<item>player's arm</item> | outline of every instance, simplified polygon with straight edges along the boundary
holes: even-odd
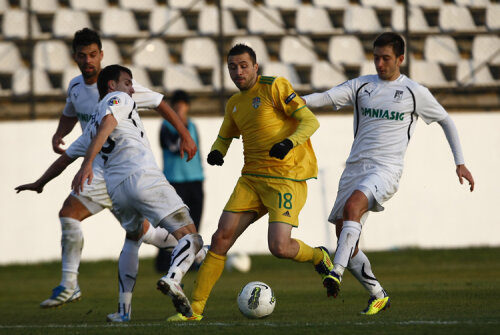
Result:
[[[444,132],[453,154],[456,167],[456,172],[460,183],[463,184],[464,177],[469,183],[471,193],[474,189],[474,181],[473,177],[471,173],[467,168],[464,163],[464,159],[458,134],[456,127],[453,121],[448,114],[443,120],[438,121],[438,123],[442,128]]]
[[[55,133],[52,138],[52,143],[53,151],[59,154],[63,154],[65,150],[60,146],[65,144],[63,139],[66,135],[70,133],[78,121],[77,117],[69,116],[62,114],[59,120],[58,126]]]
[[[86,180],[88,185],[92,182],[93,176],[92,168],[93,162],[96,156],[102,148],[108,137],[119,123],[112,114],[104,116],[98,129],[96,135],[91,141],[86,153],[80,169],[75,176],[72,183],[72,188],[77,195],[83,188]]]
[[[229,148],[233,138],[239,138],[240,134],[239,130],[231,116],[232,112],[232,108],[228,103],[226,106],[226,110],[223,122],[221,126],[216,140],[212,146],[210,152],[207,157],[207,162],[211,165],[217,165],[221,166],[224,162],[223,158],[226,154]]]
[[[39,179],[32,183],[18,186],[14,189],[17,191],[16,193],[27,190],[35,191],[38,193],[42,193],[45,185],[53,179],[60,175],[71,163],[75,161],[76,157],[74,158],[69,157],[66,153],[64,153],[56,159],[44,173]]]
[[[184,157],[184,152],[188,153],[187,154],[187,161],[191,160],[194,156],[196,154],[197,148],[196,144],[192,138],[188,130],[179,117],[171,107],[163,100],[156,109],[161,116],[166,120],[172,124],[179,134],[181,140],[180,145],[179,151],[182,158]]]

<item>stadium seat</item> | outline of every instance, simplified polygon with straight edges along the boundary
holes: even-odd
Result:
[[[9,9],[9,4],[8,0],[0,0],[0,13],[3,13]]]
[[[182,63],[186,65],[198,67],[211,68],[215,68],[220,62],[218,53],[217,48],[215,42],[211,38],[207,37],[192,37],[184,40],[182,46]]]
[[[347,8],[350,4],[349,5],[349,0],[312,0],[312,4],[317,7],[322,7],[330,9],[343,9]]]
[[[489,6],[490,4],[490,0],[455,0],[454,3],[460,6],[464,6],[472,8],[485,8]]]
[[[168,36],[173,36],[184,37],[189,36],[193,34],[188,28],[187,24],[182,14],[179,9],[169,8],[165,6],[157,6],[152,9],[149,18],[149,28],[151,33],[156,34]]]
[[[443,4],[443,0],[408,0],[408,4],[411,6],[419,7],[427,9],[436,9],[440,8]]]
[[[20,9],[9,9],[3,14],[2,25],[2,33],[4,37],[8,39],[12,38],[17,39],[24,39],[28,38],[28,15],[26,10]],[[33,14],[31,17],[32,31],[32,36],[35,38],[39,38],[43,37],[42,35],[40,26],[35,16]]]
[[[79,70],[78,66],[74,65],[70,65],[64,69],[62,76],[62,79],[61,86],[65,93],[66,93],[69,84],[71,80],[77,76],[81,75],[81,71]]]
[[[430,35],[425,38],[424,49],[424,56],[427,61],[431,61],[446,65],[455,65],[460,61],[460,56],[458,48],[454,38],[448,35]]]
[[[14,42],[6,41],[0,41],[0,73],[8,73],[12,74],[16,69],[22,66],[22,60],[20,52],[18,48]]]
[[[353,35],[344,35],[340,36],[334,36],[330,38],[328,52],[328,57],[331,63],[351,66],[360,66],[366,59],[361,41],[357,37]]]
[[[181,89],[189,91],[196,91],[205,90],[200,78],[195,68],[191,66],[180,64],[174,64],[165,68],[163,75],[163,82],[164,90],[168,92],[173,91],[177,89]]]
[[[151,11],[155,6],[157,1],[153,0],[143,0],[139,1],[135,0],[119,0],[119,6],[122,8],[132,10],[132,11],[147,12]]]
[[[225,91],[230,92],[234,92],[238,91],[238,89],[235,85],[230,76],[227,68],[227,64],[225,62],[223,69],[223,86]],[[213,72],[212,79],[212,85],[216,90],[220,90],[221,85],[220,80],[221,73],[219,69],[221,68],[219,67],[215,68]]]
[[[486,26],[489,31],[496,31],[496,32],[500,31],[500,3],[491,3],[486,9],[486,15],[485,22]]]
[[[429,27],[424,15],[422,8],[413,6],[409,7],[409,30],[412,32],[417,32],[434,33],[440,30],[436,27]],[[404,14],[405,16],[404,6],[401,4],[396,4],[392,11],[391,25],[393,30],[397,32],[403,32],[405,29],[405,21]]]
[[[235,37],[232,41],[231,46],[241,43],[245,44],[251,47],[255,51],[257,59],[257,63],[261,65],[266,64],[269,60],[269,56],[266,45],[265,45],[264,41],[261,37],[256,35],[252,36],[246,35],[248,36]]]
[[[214,5],[207,5],[200,10],[198,17],[198,29],[201,35],[219,35],[219,13],[218,8]],[[224,35],[236,35],[243,33],[237,27],[234,19],[231,13],[227,8],[222,10],[223,15],[222,20],[222,24]]]
[[[285,30],[285,25],[282,18],[280,13],[277,9],[273,8],[259,7],[258,8],[252,7],[248,13],[248,23],[247,25],[249,33],[254,34],[260,34],[279,35],[284,34]]]
[[[74,10],[67,8],[61,8],[54,15],[52,31],[54,37],[59,38],[73,38],[75,31],[79,30],[85,27],[90,27],[92,26],[89,18],[87,12],[79,10]]]
[[[461,86],[491,86],[497,84],[497,83],[492,76],[487,65],[479,61],[471,60],[462,60],[458,63],[457,70],[457,84]]]
[[[309,66],[317,60],[317,56],[314,50],[314,45],[311,39],[306,36],[285,36],[281,39],[279,55],[280,53],[280,60],[285,63],[296,65],[309,65]]]
[[[102,44],[103,55],[102,65],[103,67],[108,65],[117,64],[122,64],[123,62],[121,54],[118,46],[113,39],[103,39],[101,40]]]
[[[146,40],[142,39],[136,40],[134,44],[134,48],[135,52],[132,56],[132,61],[135,66],[140,67],[151,70],[163,70],[170,62],[170,56],[168,48],[165,42],[161,39],[155,38],[157,39]]]
[[[35,43],[33,54],[33,61],[36,68],[44,70],[50,72],[58,72],[62,73],[64,69],[70,65],[71,63],[70,51],[67,45],[63,41],[59,40],[48,40],[46,41],[39,41]]]
[[[369,7],[362,7],[358,5],[351,5],[345,9],[344,14],[344,28],[346,32],[353,33],[375,33],[381,31],[382,28],[378,19],[376,13],[374,9]]]
[[[262,75],[267,76],[273,76],[277,77],[280,76],[286,78],[291,84],[295,89],[300,89],[304,87],[304,86],[301,82],[299,77],[296,71],[292,65],[281,62],[276,62],[272,61],[267,63],[263,66]]]
[[[410,67],[410,78],[421,84],[430,88],[437,87],[449,87],[450,85],[446,79],[438,63],[434,62],[429,62],[422,60],[412,60]]]
[[[206,5],[205,0],[168,0],[168,6],[173,8],[182,9],[190,9],[199,10]],[[193,6],[193,8],[190,7]]]
[[[477,29],[475,25],[471,14],[469,10],[465,7],[458,6],[450,3],[446,3],[441,6],[439,12],[439,26],[442,32],[455,32],[476,31]]]
[[[59,5],[58,0],[38,0],[34,1],[31,1],[31,10],[36,13],[43,14],[52,14],[58,11],[59,9]]]
[[[386,0],[382,1],[378,0],[361,0],[360,2],[362,7],[370,7],[384,9],[389,9],[393,8],[396,4],[396,0]]]
[[[290,10],[294,10],[301,4],[301,0],[264,0],[264,5],[267,7],[272,8],[285,9]]]
[[[108,7],[107,0],[69,0],[70,6],[72,8],[76,10],[84,10],[90,13],[98,13],[102,12]]]
[[[322,90],[331,88],[346,81],[347,79],[342,70],[337,67],[333,64],[327,61],[322,60],[313,63],[311,69],[311,85],[314,90]]]
[[[496,35],[476,35],[473,40],[471,53],[472,57],[475,61],[483,62],[487,62],[492,65],[500,65],[500,37]]]
[[[127,67],[131,70],[132,74],[134,80],[142,86],[147,88],[152,89],[152,83],[147,71],[145,68],[138,66],[131,65],[127,65]]]
[[[247,10],[251,8],[253,6],[244,0],[222,0],[222,7],[225,8],[232,10]]]
[[[105,9],[102,13],[100,21],[100,25],[102,36],[107,37],[135,37],[140,35],[138,25],[133,14],[131,10],[112,7]]]
[[[361,64],[359,74],[360,76],[377,74],[373,60],[366,60]]]
[[[33,90],[35,95],[46,95],[59,94],[63,92],[53,88],[48,76],[48,75],[44,70],[35,68],[33,71],[34,76],[33,85],[34,85]],[[30,87],[30,70],[24,67],[20,67],[14,72],[12,80],[12,91],[13,95],[18,96],[24,95],[29,93]]]
[[[297,8],[296,14],[295,27],[299,34],[310,34],[308,33],[317,34],[330,34],[336,31],[335,30],[329,17],[328,13],[325,8],[320,7],[316,7],[309,5],[302,5]]]

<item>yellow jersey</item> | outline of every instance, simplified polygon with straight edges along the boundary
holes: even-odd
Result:
[[[299,181],[317,177],[317,161],[309,137],[312,133],[307,135],[302,144],[297,142],[296,136],[292,140],[294,147],[282,160],[269,156],[269,151],[273,145],[280,142],[294,134],[300,122],[292,116],[299,111],[308,111],[317,123],[315,118],[305,105],[303,101],[294,91],[290,83],[285,78],[279,77],[259,76],[256,83],[251,89],[234,94],[227,102],[224,119],[219,132],[218,139],[212,146],[212,150],[218,150],[225,156],[232,139],[242,137],[244,153],[244,164],[241,175],[250,175],[264,177],[289,179]]]

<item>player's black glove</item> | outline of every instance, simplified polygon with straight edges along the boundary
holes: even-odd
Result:
[[[273,146],[269,152],[270,157],[275,157],[281,160],[287,155],[289,151],[293,148],[293,144],[291,140],[287,139],[284,140],[274,145]]]
[[[221,152],[217,150],[213,150],[208,154],[207,159],[208,164],[222,166],[224,162],[222,153]]]

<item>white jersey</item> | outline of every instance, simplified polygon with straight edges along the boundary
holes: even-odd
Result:
[[[113,115],[118,123],[116,127],[109,136],[106,143],[102,148],[99,154],[104,170],[104,177],[108,191],[111,192],[119,184],[124,180],[139,170],[156,170],[161,171],[157,165],[143,126],[138,114],[135,101],[127,94],[123,92],[111,92],[104,97],[99,104],[95,106],[95,112],[91,117],[83,133],[68,149],[70,158],[71,157],[84,155],[92,139],[95,135],[103,117],[109,114]],[[94,164],[94,175],[96,169]]]
[[[403,167],[406,148],[415,128],[416,122],[419,116],[428,124],[432,122],[443,120],[448,114],[432,95],[428,89],[403,75],[393,81],[383,81],[376,75],[367,75],[343,83],[327,91],[336,110],[346,106],[354,106],[354,141],[346,164],[362,163],[374,164],[388,169],[400,175]],[[309,96],[305,96],[306,102]]]

